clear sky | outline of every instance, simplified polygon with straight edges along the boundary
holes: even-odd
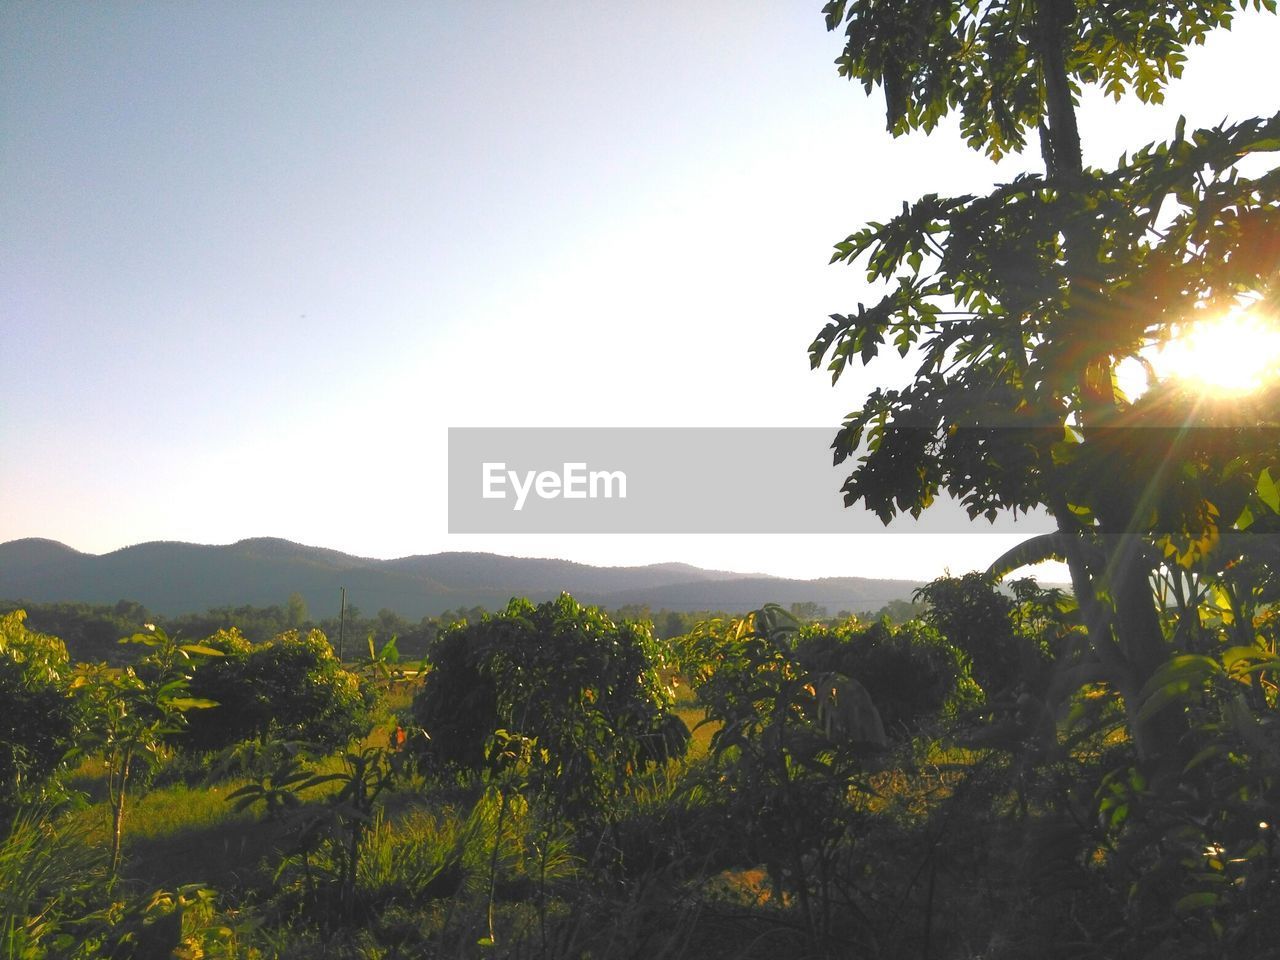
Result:
[[[963,149],[952,129],[893,141],[883,130],[882,102],[835,75],[840,36],[826,33],[817,3],[332,3],[5,2],[0,11],[0,539],[46,536],[95,553],[154,538],[220,543],[267,534],[379,558],[459,548],[617,564],[667,560],[795,575],[929,576],[984,565],[1010,542],[998,536],[518,537],[447,535],[444,473],[448,426],[836,426],[870,386],[896,380],[892,364],[841,382],[808,371],[806,347],[827,316],[869,296],[856,269],[826,266],[832,242],[922,193],[979,190],[1039,164],[1034,154],[995,166]],[[1180,112],[1194,125],[1274,112],[1280,19],[1252,13],[1197,52],[1163,108],[1086,101],[1082,122],[1088,162],[1111,163],[1124,149],[1168,136]]]

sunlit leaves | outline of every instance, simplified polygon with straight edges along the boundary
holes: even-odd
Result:
[[[584,607],[565,594],[556,600],[534,606],[529,600],[513,600],[503,613],[444,631],[430,649],[432,668],[414,701],[414,715],[429,737],[419,745],[425,761],[447,769],[478,772],[500,759],[491,752],[494,745],[520,736],[538,744],[528,778],[570,816],[593,817],[606,813],[613,799],[633,785],[634,775],[647,766],[682,754],[688,742],[687,729],[669,713],[673,697],[658,672],[665,665],[662,651],[646,624],[614,621],[598,608]]]
[[[840,75],[860,82],[868,93],[879,87],[884,93],[888,129],[896,135],[917,129],[931,131],[947,114],[958,112],[961,131],[969,145],[996,158],[1021,150],[1045,113],[1044,95],[1037,78],[1048,44],[1060,44],[1068,77],[1075,84],[1096,84],[1116,100],[1131,92],[1144,102],[1159,103],[1168,82],[1181,75],[1187,47],[1202,43],[1210,30],[1230,25],[1236,7],[1275,10],[1274,0],[1235,3],[1215,0],[1173,6],[1154,0],[1131,2],[1026,3],[1019,0],[935,0],[911,4],[880,3],[869,0],[830,0],[823,9],[828,30],[845,32],[845,48],[836,61]]]
[[[832,317],[809,348],[813,367],[825,361],[835,381],[851,363],[872,363],[887,344],[920,358],[914,383],[905,389],[875,392],[847,422],[835,445],[837,462],[859,452],[858,473],[845,488],[847,502],[862,500],[883,519],[924,508],[942,488],[965,500],[975,516],[1043,501],[1042,477],[1072,464],[1069,499],[1083,508],[1115,498],[1107,489],[1140,490],[1141,476],[1166,458],[1130,455],[1131,469],[1117,471],[1114,448],[1067,451],[1059,438],[1049,445],[997,439],[1012,425],[1069,427],[1080,408],[1078,385],[1083,370],[1102,375],[1118,360],[1166,337],[1175,319],[1248,289],[1268,286],[1280,270],[1280,248],[1257,231],[1280,228],[1280,178],[1270,175],[1250,180],[1233,172],[1239,156],[1266,147],[1280,131],[1280,117],[1180,135],[1170,143],[1142,149],[1113,172],[1093,172],[1069,195],[1036,176],[1020,177],[983,198],[927,196],[887,223],[870,225],[838,246],[836,260],[866,258],[869,277],[886,278],[905,268],[881,302]],[[1172,554],[1190,562],[1211,548],[1217,521],[1206,504],[1213,504],[1225,521],[1239,515],[1238,495],[1215,489],[1170,510],[1167,490],[1162,508],[1133,522],[1185,537]],[[1100,255],[1086,303],[1073,303],[1062,238],[1078,228],[1094,234]],[[1133,407],[1123,426],[1182,425],[1193,409],[1175,411],[1155,392]],[[1086,379],[1094,392],[1114,392],[1114,383]],[[1221,180],[1205,179],[1205,171],[1229,171]],[[1107,483],[1093,486],[1094,463]],[[964,427],[987,428],[982,441]],[[1111,365],[1091,361],[1103,354]]]

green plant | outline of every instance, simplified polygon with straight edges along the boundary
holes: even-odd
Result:
[[[476,775],[491,767],[495,731],[537,743],[525,782],[573,820],[606,817],[615,798],[625,792],[644,768],[667,757],[683,755],[689,732],[671,713],[673,695],[660,676],[664,655],[646,625],[611,621],[603,612],[565,596],[536,606],[527,600],[513,600],[504,613],[447,629],[434,643],[428,656],[432,666],[413,702],[413,717],[428,736],[416,748],[428,766]]]
[[[63,922],[85,910],[82,902],[103,878],[104,856],[90,845],[86,828],[65,824],[56,827],[47,810],[37,807],[27,807],[16,812],[9,820],[6,834],[0,840],[0,946],[4,960],[17,960],[40,956],[61,938],[68,941],[70,936],[61,930]]]
[[[220,631],[201,643],[222,655],[196,665],[189,682],[191,694],[217,702],[218,706],[192,717],[175,744],[188,751],[220,750],[248,738],[304,741],[331,748],[345,747],[351,739],[367,729],[375,694],[374,687],[343,667],[322,632],[313,630],[305,635],[293,629],[262,643],[252,644],[234,629]]]
[[[1241,161],[1260,159],[1280,137],[1280,115],[1190,132],[1180,120],[1169,141],[1135,150],[1108,171],[1084,166],[1075,100],[1080,89],[1095,84],[1112,96],[1156,103],[1182,68],[1186,50],[1246,6],[1275,12],[1276,3],[1221,0],[1173,7],[1150,0],[1119,5],[1099,0],[888,5],[871,0],[832,0],[824,7],[828,28],[846,33],[839,73],[883,92],[891,132],[931,129],[953,112],[969,145],[996,158],[1021,151],[1036,135],[1044,173],[1021,172],[983,196],[923,196],[889,219],[869,224],[836,244],[832,261],[863,262],[868,280],[892,285],[880,301],[833,317],[810,345],[811,362],[839,378],[851,364],[868,364],[889,347],[918,361],[908,384],[873,391],[835,437],[836,458],[854,463],[844,488],[846,504],[862,502],[886,521],[899,513],[920,514],[943,490],[962,502],[973,519],[1043,507],[1058,527],[1019,555],[1066,559],[1091,644],[1110,684],[1121,692],[1141,762],[1153,772],[1178,769],[1188,758],[1187,727],[1177,713],[1137,715],[1138,694],[1171,653],[1148,577],[1165,556],[1189,565],[1253,519],[1247,504],[1276,458],[1272,429],[1280,384],[1225,403],[1175,382],[1155,382],[1142,396],[1128,397],[1118,384],[1118,366],[1175,337],[1192,320],[1274,300],[1277,268],[1267,240],[1276,230],[1280,185],[1273,170],[1253,174]]]
[[[115,901],[78,923],[75,958],[132,957],[208,958],[212,960],[227,960],[256,955],[252,949],[246,949],[260,926],[257,917],[220,906],[218,892],[198,882],[171,889],[159,889]]]
[[[975,572],[958,578],[947,576],[936,579],[915,591],[914,598],[929,605],[921,618],[969,657],[974,678],[988,695],[1005,694],[1020,684],[1038,686],[1038,675],[1043,675],[1046,656],[1037,639],[1018,632],[1015,615],[1019,608],[1015,599],[1001,592],[990,578]]]
[[[795,895],[812,948],[824,951],[831,924],[833,866],[857,834],[860,819],[849,799],[869,788],[863,772],[867,758],[887,745],[883,723],[870,694],[856,678],[833,672],[810,671],[796,655],[795,645],[799,624],[777,605],[764,607],[739,620],[703,622],[682,641],[681,667],[692,683],[708,720],[720,724],[710,743],[728,792],[728,814],[743,833],[758,862],[765,863],[780,901],[787,890]]]
[[[65,647],[57,638],[31,631],[25,625],[25,611],[16,610],[0,616],[0,703],[5,704],[0,716],[0,818],[21,801],[31,799],[41,790],[71,749],[80,718],[78,706],[70,690],[71,671]]]
[[[812,674],[833,674],[855,678],[870,694],[886,730],[896,736],[911,735],[930,722],[981,702],[984,694],[971,677],[966,656],[932,628],[916,620],[894,627],[883,620],[864,626],[852,622],[832,628],[815,625],[803,626],[796,634],[793,646],[795,660]]]
[[[239,812],[261,802],[269,815],[289,817],[295,836],[294,855],[301,857],[305,874],[314,894],[311,859],[323,846],[335,882],[341,914],[349,921],[355,918],[363,838],[373,819],[376,799],[404,773],[405,756],[380,747],[367,747],[343,754],[343,770],[332,773],[316,773],[305,768],[298,750],[282,744],[279,749],[269,752],[275,763],[259,769],[255,779],[226,797]],[[302,792],[326,784],[336,784],[337,788],[317,804],[303,804]]]
[[[72,682],[72,689],[82,693],[92,720],[85,740],[103,753],[107,768],[107,796],[112,815],[110,873],[114,879],[119,869],[123,840],[126,800],[130,779],[139,762],[153,768],[162,759],[168,738],[184,729],[187,711],[207,709],[216,705],[214,701],[189,695],[188,686],[194,666],[204,658],[222,656],[219,650],[197,644],[182,644],[161,629],[154,628],[121,641],[146,646],[148,653],[138,664],[115,672],[104,665],[83,667]]]
[[[1273,708],[1259,712],[1250,706],[1247,692],[1257,674],[1280,668],[1273,652],[1258,645],[1224,648],[1212,656],[1188,654],[1170,659],[1143,687],[1140,714],[1176,711],[1187,716],[1202,745],[1173,784],[1150,780],[1132,761],[1115,767],[1100,782],[1095,797],[1110,881],[1127,902],[1132,937],[1190,956],[1257,955],[1272,945],[1279,928],[1274,918],[1280,906],[1280,864],[1275,837],[1280,800],[1280,751],[1275,744],[1280,725]]]

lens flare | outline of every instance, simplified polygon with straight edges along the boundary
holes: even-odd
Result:
[[[1256,313],[1234,312],[1219,317],[1194,321],[1181,327],[1170,341],[1151,357],[1152,366],[1160,378],[1180,381],[1189,388],[1219,395],[1243,394],[1255,391],[1280,378],[1280,324]]]

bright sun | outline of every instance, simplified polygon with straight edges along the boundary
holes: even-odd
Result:
[[[1220,395],[1249,393],[1280,377],[1280,323],[1269,321],[1254,313],[1234,312],[1217,318],[1194,321],[1182,327],[1167,344],[1150,356],[1152,366],[1159,377],[1177,380],[1192,388]]]

